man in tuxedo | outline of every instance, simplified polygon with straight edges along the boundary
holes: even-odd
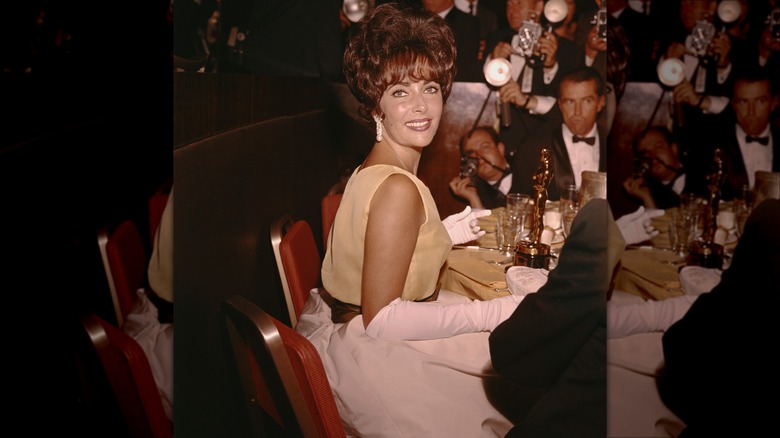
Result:
[[[653,29],[649,16],[639,12],[630,7],[628,0],[606,0],[606,6],[610,15],[609,20],[613,20],[621,25],[627,34],[631,55],[628,60],[628,81],[647,82],[656,80],[656,59],[654,53],[654,34],[664,32],[660,29]]]
[[[627,193],[640,201],[646,209],[666,209],[678,206],[680,195],[685,188],[686,176],[679,153],[678,144],[668,129],[659,126],[649,128],[640,133],[635,142],[635,174],[626,179],[623,185]]]
[[[509,60],[511,67],[511,80],[499,89],[500,100],[509,114],[509,126],[502,125],[499,134],[511,156],[518,153],[529,159],[532,155],[520,149],[529,136],[542,130],[549,131],[560,122],[560,115],[555,108],[555,101],[557,82],[561,75],[574,68],[576,53],[576,45],[573,41],[556,36],[554,32],[543,29],[537,41],[537,48],[523,52],[518,43],[520,39],[518,33],[526,21],[539,24],[543,14],[544,1],[540,0],[507,0],[506,7],[508,27],[501,28],[487,36],[485,65],[494,59],[503,58]]]
[[[766,72],[762,70],[752,70],[741,75],[735,80],[730,106],[736,123],[728,124],[726,132],[713,131],[714,135],[709,142],[712,148],[706,148],[708,156],[698,158],[711,161],[714,148],[718,147],[723,151],[725,180],[721,186],[722,199],[729,200],[741,194],[741,188],[746,185],[751,191],[755,184],[755,171],[780,171],[780,154],[778,150],[780,138],[777,127],[773,127],[770,123],[771,114],[778,107],[778,96],[776,90],[773,90]]]
[[[490,209],[505,206],[507,193],[533,194],[532,179],[535,163],[521,159],[519,155],[514,155],[511,166],[505,154],[505,146],[494,129],[487,126],[479,126],[466,133],[460,143],[461,155],[465,157],[478,159],[477,177],[473,178],[456,176],[450,183],[450,188],[454,194],[466,200],[472,208],[478,209],[485,208]]]
[[[606,133],[597,124],[598,113],[604,108],[606,102],[605,91],[605,82],[600,73],[592,67],[580,67],[568,73],[561,78],[557,103],[564,122],[552,131],[529,138],[528,147],[540,148],[545,147],[552,149],[554,176],[553,181],[548,188],[548,195],[550,200],[558,199],[565,186],[573,184],[579,189],[582,182],[581,172],[586,171],[606,172]]]
[[[454,0],[421,0],[424,8],[443,17],[452,30],[455,38],[457,53],[457,70],[455,81],[462,82],[481,82],[485,79],[482,70],[482,65],[478,58],[480,50],[480,24],[478,18],[463,12],[454,6]]]

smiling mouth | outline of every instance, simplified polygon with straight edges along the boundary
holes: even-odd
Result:
[[[431,121],[430,119],[427,119],[423,120],[416,120],[408,122],[404,125],[413,130],[420,131],[422,131],[427,130],[430,126],[431,125]]]

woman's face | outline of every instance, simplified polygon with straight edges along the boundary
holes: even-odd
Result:
[[[378,104],[383,117],[384,137],[388,142],[407,147],[424,147],[430,144],[438,128],[443,108],[443,100],[441,88],[436,82],[428,81],[415,81],[405,78],[400,82],[389,86]]]

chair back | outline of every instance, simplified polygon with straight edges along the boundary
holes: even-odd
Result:
[[[322,232],[323,248],[327,251],[327,244],[331,228],[333,223],[343,195],[342,193],[329,193],[324,196],[321,201]]]
[[[103,371],[120,411],[131,438],[173,438],[173,425],[165,413],[160,394],[155,382],[148,359],[140,345],[129,335],[94,314],[90,313],[81,317],[80,321],[86,341],[90,345],[98,359],[97,367]]]
[[[117,318],[117,327],[122,327],[125,318],[132,308],[136,299],[136,291],[144,285],[148,263],[148,259],[138,230],[133,220],[124,220],[111,233],[106,225],[98,231],[98,243]]]
[[[270,315],[253,303],[241,296],[236,295],[222,302],[222,312],[226,323],[251,421],[256,436],[267,436],[263,419],[270,417],[284,432],[284,436],[317,437],[342,437],[346,436],[322,362],[314,346],[303,336]]]
[[[321,258],[315,242],[313,233],[307,221],[303,220],[294,221],[290,215],[285,215],[271,225],[271,240],[290,318],[291,327],[295,327],[312,288],[317,287],[320,281]]]

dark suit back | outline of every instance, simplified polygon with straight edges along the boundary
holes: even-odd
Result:
[[[446,15],[445,19],[454,33],[456,43],[457,57],[457,72],[455,80],[459,82],[482,82],[484,77],[482,70],[482,65],[478,58],[480,42],[480,24],[477,18],[461,11],[457,8],[453,7],[451,11]]]

